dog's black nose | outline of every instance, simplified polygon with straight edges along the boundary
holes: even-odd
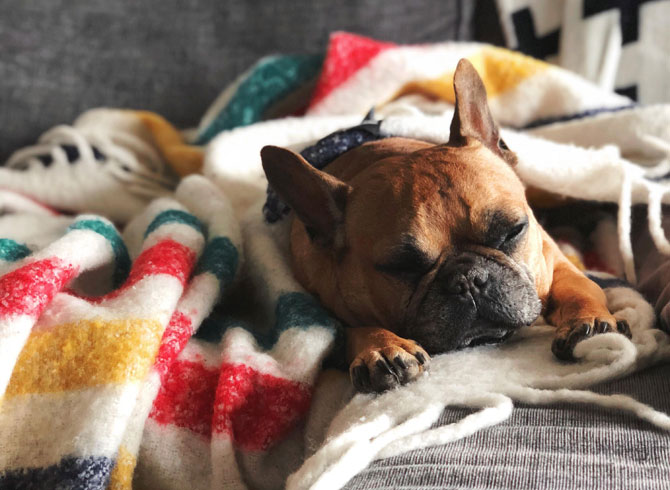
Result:
[[[446,281],[446,290],[449,294],[456,295],[462,295],[467,293],[476,294],[484,288],[488,280],[488,272],[482,268],[470,268],[472,269],[450,271],[447,276]]]

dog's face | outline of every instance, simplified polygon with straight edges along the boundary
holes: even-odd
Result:
[[[533,271],[541,239],[534,218],[525,200],[524,189],[507,162],[484,145],[472,142],[463,147],[432,147],[415,150],[411,154],[381,159],[353,179],[344,225],[345,251],[333,267],[337,289],[332,293],[346,296],[345,305],[362,324],[385,326],[401,336],[416,340],[431,354],[478,343],[502,341],[518,327],[533,322],[541,311]]]
[[[455,75],[457,102],[449,144],[436,146],[418,141],[393,138],[367,144],[345,154],[327,168],[329,174],[313,169],[296,154],[269,146],[262,151],[263,163],[271,185],[296,212],[291,237],[293,267],[299,281],[350,326],[382,326],[406,338],[417,340],[430,354],[472,345],[502,341],[518,327],[532,323],[542,310],[537,290],[543,290],[546,264],[543,256],[541,230],[527,203],[524,188],[513,169],[515,157],[501,141],[488,109],[483,85],[471,64],[461,61]]]

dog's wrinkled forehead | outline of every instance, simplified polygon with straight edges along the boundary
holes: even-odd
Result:
[[[503,226],[520,220],[525,211],[526,203],[523,185],[515,177],[514,172],[506,162],[482,145],[470,145],[465,147],[436,146],[407,155],[388,158],[377,162],[351,182],[355,190],[351,196],[347,215],[352,217],[352,225],[359,230],[384,229],[400,243],[407,237],[420,237],[420,241],[442,246],[457,238],[484,242],[491,227],[497,224]]]

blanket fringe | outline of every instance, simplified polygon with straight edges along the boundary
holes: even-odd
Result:
[[[632,284],[637,284],[636,275],[631,236],[632,180],[632,176],[627,168],[627,162],[622,161],[622,179],[621,190],[619,199],[618,222],[619,244],[620,251],[624,262],[624,273],[627,280]]]
[[[556,390],[546,390],[528,387],[516,387],[508,394],[522,403],[535,405],[559,403],[569,403],[590,404],[610,409],[615,409],[632,414],[663,430],[670,431],[670,417],[666,414],[629,396],[620,394],[605,395],[583,390],[562,389]]]

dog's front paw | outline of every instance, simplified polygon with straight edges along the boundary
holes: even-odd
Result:
[[[396,343],[380,347],[375,347],[360,353],[350,365],[350,374],[352,382],[357,391],[367,393],[379,393],[407,383],[415,379],[427,368],[431,357],[414,341],[399,338]]]
[[[622,334],[630,339],[632,336],[628,323],[624,320],[617,321],[612,315],[606,316],[582,318],[569,321],[558,327],[556,337],[553,342],[552,347],[552,351],[556,357],[562,360],[569,361],[574,360],[573,352],[575,347],[580,341],[598,334],[613,332]]]

